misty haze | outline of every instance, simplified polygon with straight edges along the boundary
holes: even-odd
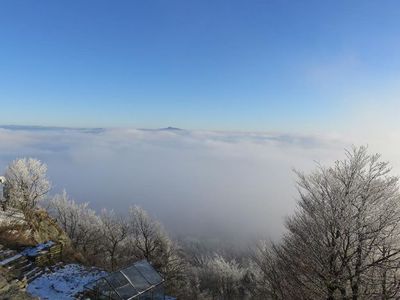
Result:
[[[128,205],[135,204],[140,205],[160,220],[176,235],[229,239],[233,242],[257,238],[276,238],[282,233],[284,217],[294,210],[296,197],[295,178],[291,168],[307,169],[313,166],[315,160],[331,162],[337,156],[341,156],[346,143],[337,139],[314,136],[301,136],[273,133],[263,133],[196,131],[166,129],[156,130],[134,129],[80,129],[10,126],[4,126],[0,128],[1,145],[0,168],[4,169],[8,163],[18,157],[33,156],[48,164],[49,175],[54,186],[54,193],[66,189],[77,202],[89,202],[94,209],[108,208],[123,212]]]

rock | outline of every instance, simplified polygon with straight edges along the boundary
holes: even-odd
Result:
[[[35,211],[34,216],[30,222],[31,232],[33,239],[36,243],[42,243],[51,240],[57,243],[61,243],[65,246],[70,246],[71,242],[69,238],[66,234],[58,225],[55,220],[50,217],[46,211],[42,210],[37,210],[39,211]]]
[[[39,299],[37,298],[32,297],[26,293],[24,287],[21,287],[20,283],[15,281],[8,282],[5,276],[4,275],[4,269],[0,270],[0,299],[19,300],[26,300]]]
[[[22,222],[6,227],[0,227],[0,244],[4,244],[9,248],[20,248],[28,246],[31,246],[51,240],[57,243],[61,243],[67,248],[71,246],[71,241],[64,231],[59,227],[55,220],[51,218],[45,210],[36,210],[31,212],[28,220],[26,219]]]

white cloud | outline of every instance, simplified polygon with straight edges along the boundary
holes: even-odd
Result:
[[[0,169],[4,168],[9,161],[20,156],[31,156],[40,158],[49,165],[49,174],[57,192],[65,187],[78,201],[90,201],[95,208],[108,207],[123,211],[130,204],[139,204],[156,216],[173,232],[185,234],[219,235],[241,237],[252,234],[276,237],[281,233],[284,216],[290,214],[294,209],[296,193],[292,168],[311,170],[315,160],[330,164],[334,159],[343,157],[343,149],[351,144],[340,136],[316,135],[298,135],[270,133],[167,130],[110,129],[94,130],[9,128],[0,130]]]

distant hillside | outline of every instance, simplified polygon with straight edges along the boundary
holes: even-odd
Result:
[[[75,131],[79,131],[83,132],[96,133],[102,132],[106,129],[102,128],[89,128],[81,127],[77,128],[71,127],[65,127],[49,126],[45,126],[23,125],[0,125],[0,129],[3,129],[15,131]]]

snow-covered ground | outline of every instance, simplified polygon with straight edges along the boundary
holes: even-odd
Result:
[[[107,273],[98,269],[85,267],[77,264],[69,264],[57,269],[54,273],[45,274],[30,283],[27,288],[27,292],[33,296],[39,297],[41,299],[46,299],[69,300],[75,299],[74,295],[84,290],[85,285],[106,275]]]

